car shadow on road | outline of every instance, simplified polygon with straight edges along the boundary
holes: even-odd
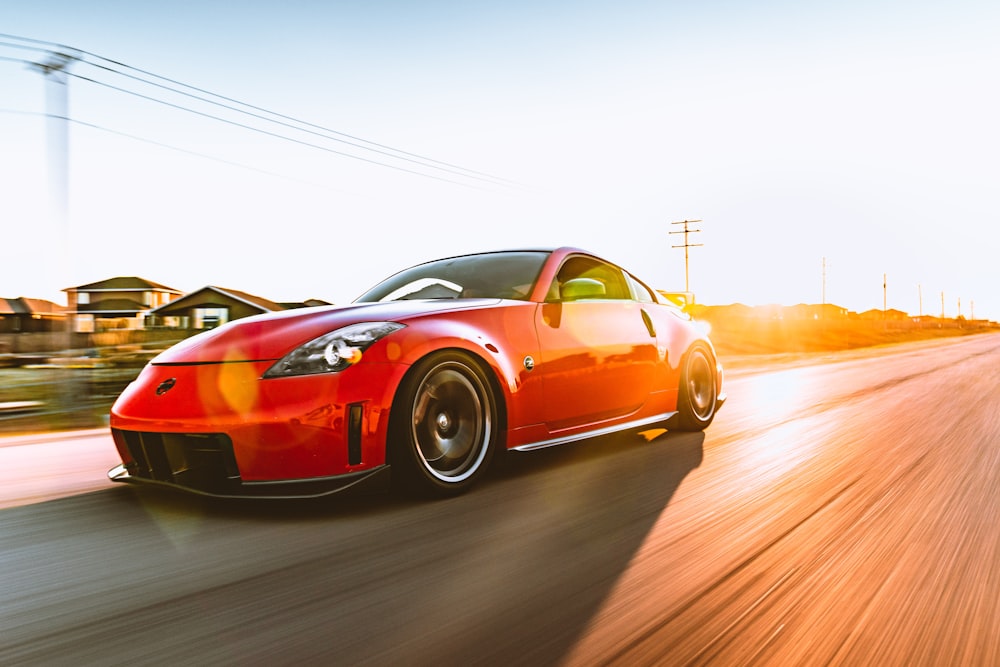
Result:
[[[117,488],[48,504],[49,517],[65,508],[67,520],[85,513],[98,524],[88,531],[105,536],[121,532],[128,545],[129,562],[154,564],[157,576],[146,593],[160,604],[130,613],[126,624],[114,626],[143,646],[165,636],[195,655],[201,642],[211,650],[221,637],[239,635],[233,657],[280,656],[283,663],[335,655],[338,663],[419,664],[553,664],[565,659],[588,629],[658,522],[670,512],[670,504],[683,480],[703,462],[703,434],[668,434],[649,441],[629,433],[506,458],[482,484],[463,496],[435,501],[415,501],[385,493],[308,502],[220,502],[152,488]],[[157,593],[157,581],[189,581],[208,566],[225,585],[207,583],[196,598],[173,598],[169,589]],[[192,603],[213,619],[213,632],[207,635],[188,609]],[[103,560],[97,552],[104,540],[94,540],[94,569]],[[669,595],[671,591],[650,591],[650,595]]]

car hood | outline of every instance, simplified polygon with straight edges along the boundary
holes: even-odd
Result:
[[[499,303],[497,299],[464,299],[460,300],[412,300],[297,309],[239,319],[187,339],[166,350],[151,361],[154,365],[177,364],[193,364],[277,360],[298,346],[328,332],[357,323],[389,321],[404,323],[413,319],[439,313],[487,307]]]

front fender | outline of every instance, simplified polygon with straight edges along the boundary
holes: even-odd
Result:
[[[479,359],[491,371],[502,394],[498,399],[503,400],[510,429],[541,422],[542,393],[540,379],[536,379],[528,368],[526,358],[539,359],[538,339],[534,327],[534,313],[539,305],[528,302],[504,302],[495,308],[456,311],[406,320],[406,327],[385,338],[366,352],[364,356],[374,362],[387,361],[411,366],[431,354],[446,350],[461,350]]]

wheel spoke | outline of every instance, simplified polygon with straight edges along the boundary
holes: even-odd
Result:
[[[714,379],[709,361],[702,353],[698,353],[691,360],[688,370],[688,389],[692,410],[698,418],[704,420],[710,417],[714,409],[715,392]]]
[[[418,387],[412,410],[412,435],[421,464],[433,476],[445,482],[458,482],[464,480],[477,470],[489,445],[492,425],[490,417],[489,398],[485,387],[476,375],[463,364],[453,362],[441,364],[430,371]]]

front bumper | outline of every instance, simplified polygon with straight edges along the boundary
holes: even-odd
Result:
[[[374,469],[327,478],[273,482],[243,482],[238,479],[218,480],[214,483],[202,484],[179,483],[174,475],[162,480],[130,471],[128,465],[121,464],[108,471],[109,480],[116,482],[158,486],[211,497],[233,499],[265,498],[272,499],[297,499],[322,497],[349,490],[386,490],[389,485],[389,465],[383,465]]]
[[[342,373],[262,380],[267,361],[236,364],[149,365],[121,395],[111,412],[111,429],[123,466],[112,471],[112,479],[151,481],[218,496],[316,495],[310,488],[334,488],[386,465],[385,447],[392,396],[405,367],[392,364],[359,364]],[[257,490],[272,485],[294,489],[289,494]]]

